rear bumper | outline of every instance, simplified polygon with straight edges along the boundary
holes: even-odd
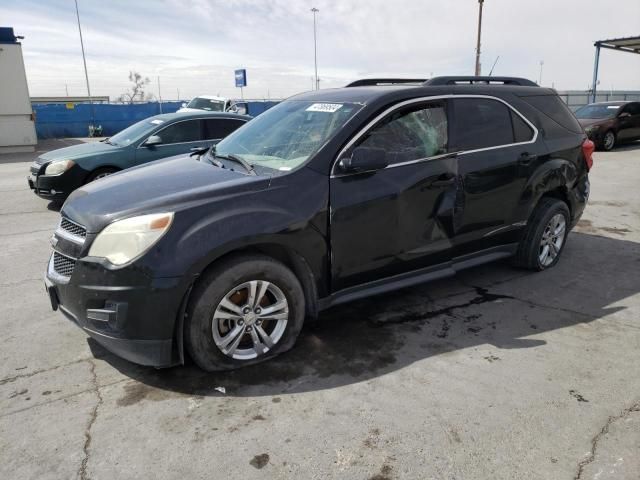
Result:
[[[77,261],[70,277],[62,277],[54,271],[52,255],[45,278],[45,284],[53,310],[58,310],[105,348],[118,356],[137,364],[158,367],[167,367],[180,363],[180,352],[175,340],[176,321],[186,291],[181,277],[149,279],[129,268],[110,270],[97,262],[86,262],[81,259]]]

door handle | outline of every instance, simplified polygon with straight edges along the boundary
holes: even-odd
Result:
[[[518,163],[522,165],[528,165],[532,162],[537,158],[537,155],[529,154],[528,152],[524,152],[519,156]]]
[[[437,179],[429,183],[428,186],[430,188],[442,187],[451,185],[455,183],[456,177],[454,174],[450,173],[448,174],[444,174],[440,175]]]

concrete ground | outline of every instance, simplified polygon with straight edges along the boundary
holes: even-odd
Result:
[[[29,155],[0,156],[0,306],[0,479],[256,478],[349,479],[640,479],[640,143],[608,153],[596,153],[592,176],[592,198],[580,225],[570,236],[560,264],[548,272],[528,273],[501,263],[476,268],[453,278],[336,308],[322,315],[318,327],[305,329],[294,350],[266,364],[229,373],[205,374],[191,366],[156,371],[125,362],[105,351],[59,313],[51,311],[42,278],[50,252],[49,239],[59,216],[53,207],[32,194],[26,185]]]

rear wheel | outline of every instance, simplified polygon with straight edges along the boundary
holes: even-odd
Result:
[[[514,261],[515,265],[533,270],[540,271],[552,267],[559,261],[560,255],[564,247],[569,228],[570,219],[569,210],[565,203],[555,198],[542,198],[536,208],[527,225],[525,233],[519,245]]]
[[[304,296],[299,282],[293,273],[283,264],[269,257],[258,255],[250,255],[224,260],[205,275],[194,290],[185,325],[185,337],[187,348],[196,364],[206,371],[213,371],[231,369],[260,362],[288,350],[293,346],[304,322]]]
[[[602,149],[606,151],[611,151],[614,147],[616,143],[616,136],[614,132],[610,130],[604,134],[602,142]]]
[[[114,168],[101,168],[95,170],[88,176],[86,182],[84,183],[89,183],[93,181],[98,179],[103,178],[117,172],[118,170]]]

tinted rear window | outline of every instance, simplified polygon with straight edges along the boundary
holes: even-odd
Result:
[[[573,114],[559,96],[553,95],[546,95],[524,96],[520,98],[551,119],[561,126],[570,131],[576,133],[582,133],[583,130]]]
[[[467,99],[454,99],[454,131],[455,139],[452,146],[457,150],[471,150],[510,144],[514,143],[514,137],[510,109],[502,103],[494,100],[469,98]]]
[[[204,119],[205,127],[205,139],[222,139],[234,131],[246,122],[233,119]]]

